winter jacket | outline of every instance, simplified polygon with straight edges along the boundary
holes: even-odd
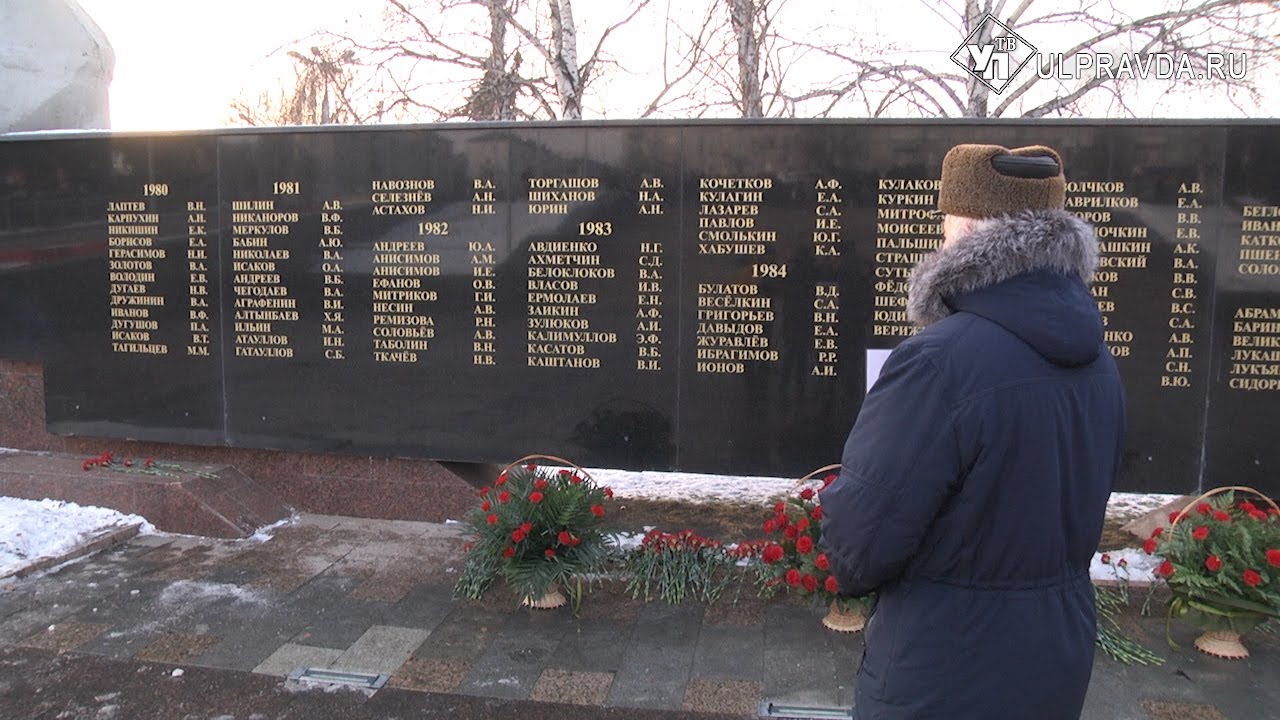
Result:
[[[1122,454],[1125,409],[1121,380],[1104,340],[1101,317],[1087,285],[1098,260],[1093,228],[1063,211],[1033,211],[987,221],[974,232],[928,256],[911,274],[908,315],[925,328],[893,350],[865,401],[846,443],[839,478],[821,493],[823,542],[843,594],[877,593],[877,604],[865,631],[865,652],[856,680],[854,717],[860,720],[912,719],[1049,720],[1079,718],[1090,677],[1096,636],[1096,606],[1088,569],[1100,538],[1107,500]]]

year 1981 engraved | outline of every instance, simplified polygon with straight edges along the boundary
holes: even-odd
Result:
[[[278,195],[295,195],[300,193],[300,182],[296,181],[278,181],[273,183],[273,194]]]

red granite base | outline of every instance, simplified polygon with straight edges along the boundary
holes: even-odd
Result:
[[[476,502],[475,489],[492,481],[500,468],[492,466],[445,463],[422,459],[405,459],[301,453],[241,448],[209,447],[52,435],[45,428],[42,366],[38,363],[0,359],[0,447],[67,453],[74,461],[69,476],[81,476],[80,461],[110,450],[116,457],[155,458],[186,464],[236,468],[256,488],[301,511],[373,518],[441,522],[447,519],[460,519]],[[34,492],[18,495],[16,488],[30,482],[14,480],[0,485],[0,494],[31,497]],[[144,495],[155,490],[121,489],[110,491],[118,497]],[[47,480],[45,495],[70,500],[75,498],[51,495],[52,490],[65,487]],[[201,525],[187,525],[187,529],[174,531],[202,534]],[[173,499],[168,502],[195,507],[192,502]],[[249,499],[232,498],[227,502],[251,503]],[[159,523],[144,512],[138,512],[159,527]],[[232,520],[237,512],[228,507]]]
[[[20,452],[0,454],[0,495],[37,500],[47,498],[109,508],[141,516],[162,531],[224,538],[247,537],[260,528],[288,517],[292,509],[235,468],[227,465],[183,465],[184,471],[174,471],[169,475],[157,475],[100,468],[84,470],[82,458],[59,454]],[[204,473],[211,476],[197,475],[190,471]]]

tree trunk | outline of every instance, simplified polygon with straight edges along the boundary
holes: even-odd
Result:
[[[965,115],[971,117],[987,117],[989,110],[989,99],[990,89],[972,75],[967,78],[968,104],[965,110]],[[984,18],[987,10],[981,7],[979,0],[966,0],[965,7],[965,28],[966,36],[974,31]],[[974,42],[979,45],[990,42],[992,24],[987,24]]]
[[[756,0],[727,0],[732,28],[736,39],[739,74],[740,109],[744,118],[757,118],[763,116],[761,85],[759,77],[760,56],[759,41],[755,31],[755,23],[757,11]]]
[[[582,85],[578,63],[576,26],[574,21],[571,0],[549,0],[554,45],[553,68],[556,78],[557,91],[561,101],[561,119],[581,119],[582,105]]]

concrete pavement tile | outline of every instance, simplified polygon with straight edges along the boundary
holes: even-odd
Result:
[[[744,627],[763,626],[770,603],[767,599],[755,596],[749,588],[735,598],[725,597],[707,606],[703,621],[704,625],[727,625]]]
[[[693,712],[722,713],[754,718],[758,713],[760,700],[760,683],[751,681],[717,680],[702,678],[693,678],[687,687],[682,706],[683,710]]]
[[[621,666],[627,652],[633,626],[608,620],[594,620],[582,619],[566,632],[552,657],[548,661],[547,666],[565,670],[616,672]]]
[[[390,679],[388,684],[392,687],[419,691],[445,693],[454,693],[470,670],[470,664],[465,662],[415,658],[408,659]]]
[[[458,690],[462,693],[519,700],[527,698],[562,638],[572,624],[572,617],[565,608],[551,610],[523,610],[512,614],[483,653],[472,664],[471,670]]]
[[[612,706],[675,710],[681,708],[696,649],[704,606],[696,604],[669,605],[665,603],[650,603],[643,607],[632,634],[629,649],[610,689],[606,704]]]
[[[742,627],[729,625],[711,626],[704,624],[700,630],[691,673],[693,677],[714,680],[735,680],[760,681],[763,667],[762,658],[765,628],[753,626]]]
[[[307,573],[290,570],[283,571],[269,572],[256,577],[250,582],[251,587],[284,595],[296,591],[319,573]]]
[[[62,653],[72,651],[95,638],[106,630],[110,626],[94,623],[65,622],[50,626],[20,641],[17,645],[23,647],[46,650]]]
[[[346,671],[384,674],[393,674],[412,654],[414,649],[421,645],[429,635],[431,631],[414,628],[383,626],[373,626],[368,629],[356,642],[334,661],[332,667]]]
[[[168,546],[174,543],[176,536],[164,534],[140,534],[131,539],[127,544],[137,547],[141,547],[158,548]]]
[[[471,662],[483,654],[508,618],[509,614],[471,605],[458,605],[437,625],[424,643],[414,651],[414,656],[419,658]]]
[[[181,664],[205,652],[219,641],[218,637],[210,635],[179,633],[167,633],[153,641],[135,655],[137,660]]]
[[[324,515],[312,513],[298,513],[290,527],[316,527],[325,530],[333,529],[343,522],[346,518],[340,516]]]
[[[289,676],[295,669],[302,667],[316,667],[327,668],[344,652],[338,649],[315,647],[286,643],[252,669],[253,673],[285,677]]]
[[[614,677],[613,672],[576,672],[549,668],[544,671],[535,684],[529,699],[535,701],[597,706],[603,705]]]
[[[1217,709],[1210,705],[1149,700],[1145,700],[1140,704],[1147,712],[1152,720],[1227,720]]]
[[[385,602],[397,602],[403,599],[409,592],[414,587],[422,582],[422,578],[418,577],[411,573],[384,572],[375,574],[365,580],[351,592],[351,596],[356,599]]]
[[[764,649],[762,655],[762,693],[764,698],[780,704],[826,706],[839,707],[852,681],[852,671],[846,667],[838,667],[830,632],[821,625],[822,611],[803,605],[782,604],[770,606],[767,621],[764,627]]]

